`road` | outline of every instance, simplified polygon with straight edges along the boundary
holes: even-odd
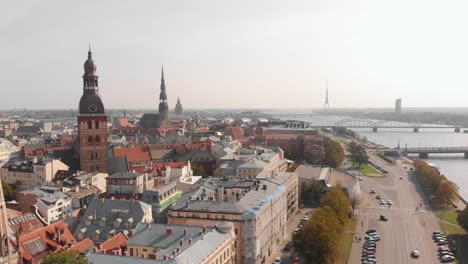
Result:
[[[377,157],[370,155],[371,161],[387,169],[389,173],[386,178],[374,178],[366,177],[360,182],[364,200],[359,209],[356,236],[362,237],[362,242],[353,244],[349,263],[360,263],[362,247],[366,229],[376,229],[382,239],[377,244],[376,256],[378,263],[386,263],[390,264],[397,263],[440,263],[437,254],[437,245],[431,240],[432,232],[438,229],[437,221],[429,206],[428,201],[424,200],[420,186],[416,182],[415,176],[410,165],[398,160],[395,165],[391,165]],[[380,205],[374,195],[370,194],[371,189],[375,189],[380,196],[387,201],[391,199],[394,203],[391,207]],[[421,258],[417,259],[410,258],[411,250],[418,250]],[[377,220],[381,214],[388,218],[387,222]],[[414,210],[422,204],[422,209]]]

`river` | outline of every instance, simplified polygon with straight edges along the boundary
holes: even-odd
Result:
[[[464,133],[456,133],[451,129],[420,129],[418,133],[414,133],[411,129],[379,129],[378,132],[373,132],[369,129],[353,129],[362,137],[366,137],[369,141],[391,148],[397,147],[399,143],[401,148],[407,147],[445,147],[468,146],[468,134]],[[466,200],[468,200],[468,159],[464,159],[463,154],[430,154],[426,161],[437,165],[442,173],[459,186],[459,194]],[[331,125],[345,118],[341,116],[326,116],[317,114],[313,114],[310,110],[267,110],[262,112],[264,112],[282,120],[297,120],[309,122],[313,125]],[[417,158],[417,155],[409,157]]]

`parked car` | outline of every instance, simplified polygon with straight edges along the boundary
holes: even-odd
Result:
[[[417,250],[413,250],[411,253],[411,256],[414,258],[419,258],[420,255],[418,251]]]
[[[448,255],[444,255],[446,256],[442,256],[441,259],[442,262],[453,262],[455,259],[455,257]]]
[[[438,251],[446,251],[451,250],[446,246],[439,246],[438,249]]]
[[[281,264],[282,262],[282,258],[281,257],[277,257],[273,263],[274,264]]]
[[[382,215],[381,214],[379,219],[382,221],[388,221],[388,218],[386,216]]]
[[[438,241],[437,244],[438,245],[447,245],[448,244],[446,240],[440,240],[442,241]]]
[[[449,255],[450,256],[454,256],[454,254],[452,252],[448,251],[443,251],[439,252],[439,255],[442,256]]]
[[[289,251],[292,247],[292,243],[290,242],[286,244],[283,249],[285,251]]]
[[[392,200],[388,200],[387,203],[389,205],[393,205],[393,204]]]
[[[376,233],[378,232],[374,229],[370,229],[366,231],[366,234]]]
[[[375,189],[371,189],[370,193],[373,194],[377,193],[376,192]]]
[[[382,198],[380,197],[382,196],[378,195],[377,194],[376,199],[380,200]]]
[[[386,205],[386,202],[384,200],[380,200],[380,205]]]

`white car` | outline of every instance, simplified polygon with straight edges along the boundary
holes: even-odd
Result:
[[[380,203],[380,205],[386,205],[386,202],[383,200],[381,200]]]
[[[277,257],[273,263],[274,264],[281,264],[282,262],[282,258],[281,257]]]
[[[392,205],[393,204],[392,200],[388,200],[387,203],[388,205]]]
[[[418,251],[417,250],[413,250],[411,253],[411,256],[414,258],[419,258],[420,255]]]
[[[449,255],[445,255],[441,257],[441,259],[443,262],[447,262],[454,261],[455,259],[455,257]]]

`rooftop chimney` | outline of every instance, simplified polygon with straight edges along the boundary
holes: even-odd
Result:
[[[181,238],[179,241],[179,245],[182,246],[183,246],[183,240]]]
[[[93,220],[96,220],[97,218],[97,214],[96,210],[93,210]]]
[[[171,228],[167,228],[166,230],[166,234],[172,234],[173,233],[173,229]]]
[[[187,234],[187,229],[183,229],[185,230],[183,232],[185,237]]]

